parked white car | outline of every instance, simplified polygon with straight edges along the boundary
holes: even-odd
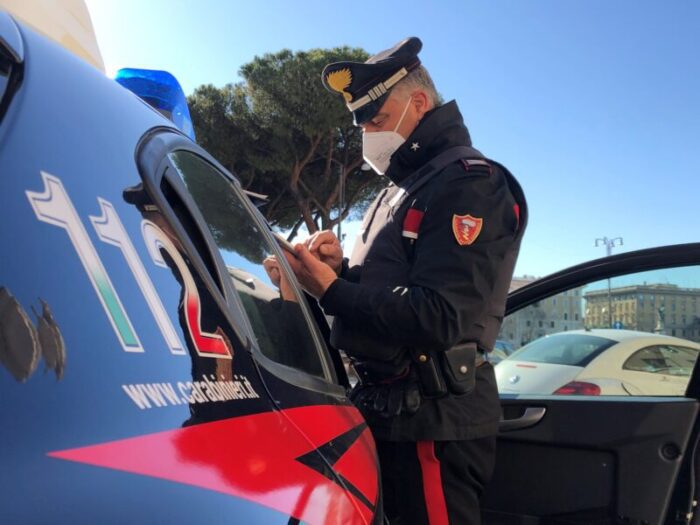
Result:
[[[496,365],[496,376],[500,392],[507,394],[615,395],[639,395],[680,396],[684,395],[694,365],[700,351],[700,344],[683,339],[657,334],[626,330],[592,329],[558,333],[540,338],[526,345]]]

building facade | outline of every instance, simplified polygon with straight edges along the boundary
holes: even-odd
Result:
[[[583,300],[581,288],[576,288],[556,295],[529,306],[510,315],[505,318],[498,338],[507,341],[518,348],[542,336],[559,332],[584,328],[583,315]],[[535,277],[525,276],[512,279],[510,291],[517,289],[535,280]]]
[[[617,328],[665,334],[700,342],[700,288],[684,288],[668,284],[644,284],[585,292],[585,306],[586,328]]]

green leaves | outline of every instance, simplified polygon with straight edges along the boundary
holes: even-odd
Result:
[[[281,229],[291,229],[293,235],[302,223],[311,231],[334,227],[340,217],[365,208],[383,183],[373,172],[362,172],[361,131],[353,126],[351,116],[340,96],[327,92],[321,82],[321,71],[326,64],[342,60],[364,61],[368,55],[362,49],[341,47],[328,50],[320,49],[294,52],[285,50],[256,57],[240,69],[241,82],[219,88],[209,85],[200,86],[188,99],[199,143],[239,178],[246,189],[267,195],[270,201],[262,210],[271,224]]]

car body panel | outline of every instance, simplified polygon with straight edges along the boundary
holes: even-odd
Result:
[[[554,392],[562,386],[575,379],[582,372],[582,367],[548,363],[537,363],[522,361],[510,358],[497,363],[495,369],[499,392],[508,394],[531,393],[545,394]]]
[[[485,524],[515,523],[541,523],[561,525],[575,523],[598,525],[629,522],[663,524],[682,470],[684,451],[694,443],[698,406],[696,400],[657,398],[532,396],[527,399],[502,399],[505,418],[518,418],[527,407],[544,408],[544,416],[533,426],[502,433],[499,438],[495,473],[484,497]]]

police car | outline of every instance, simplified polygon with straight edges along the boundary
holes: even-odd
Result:
[[[172,78],[127,71],[119,80],[133,88],[152,86],[143,97],[181,124],[183,131],[131,92],[64,49],[3,13],[0,17],[0,173],[3,252],[0,285],[0,466],[0,523],[247,523],[368,524],[382,522],[375,446],[365,422],[347,398],[343,365],[336,366],[267,226],[236,180],[189,138],[184,97],[172,91]],[[281,273],[288,283],[282,294],[276,285]],[[276,279],[267,265],[277,255]]]
[[[0,277],[0,523],[150,523],[381,524],[381,494],[374,442],[365,423],[347,398],[347,378],[341,360],[329,348],[267,225],[233,176],[190,139],[185,100],[170,76],[126,70],[117,83],[7,14],[0,14],[0,238],[3,244]],[[630,523],[684,523],[695,499],[698,378],[692,376],[685,397],[609,398],[538,396],[506,397],[495,477],[484,498],[484,523]],[[680,248],[627,255],[566,271],[513,293],[508,306],[514,315],[545,298],[609,276],[698,264],[700,244]]]

